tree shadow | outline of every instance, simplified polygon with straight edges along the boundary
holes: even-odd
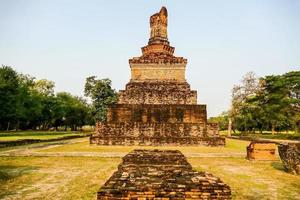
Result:
[[[285,172],[286,172],[283,164],[281,161],[274,161],[276,162],[272,162],[271,165],[274,169],[279,170]]]
[[[30,166],[17,166],[5,165],[1,165],[0,168],[0,182],[5,181],[7,181],[16,178],[25,174],[31,173],[32,172],[38,169],[38,167]]]

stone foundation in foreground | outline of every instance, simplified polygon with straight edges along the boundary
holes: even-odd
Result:
[[[155,150],[135,150],[123,157],[123,162],[118,167],[118,169],[100,189],[97,194],[97,200],[112,199],[116,200],[135,199],[159,200],[204,199],[231,199],[231,191],[229,186],[213,175],[205,172],[200,172],[194,171],[183,154],[177,150],[169,150],[165,151]]]

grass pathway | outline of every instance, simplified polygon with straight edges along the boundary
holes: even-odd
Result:
[[[229,140],[229,146],[225,147],[198,147],[194,146],[190,147],[162,146],[153,147],[141,146],[104,146],[90,145],[88,139],[89,138],[83,138],[55,143],[46,143],[38,145],[30,145],[22,146],[18,148],[9,148],[8,150],[4,150],[0,152],[0,156],[5,157],[19,157],[17,156],[26,157],[122,157],[127,154],[131,150],[139,148],[152,149],[178,149],[182,151],[187,157],[245,157],[245,149],[244,149],[231,144],[235,143]],[[246,146],[247,142],[241,141],[238,143],[243,146]]]
[[[5,199],[27,200],[31,199],[42,200],[47,199],[51,200],[62,199],[95,199],[97,191],[112,174],[116,170],[118,165],[121,161],[121,157],[136,148],[155,149],[153,148],[166,149],[178,149],[187,156],[189,161],[196,170],[209,172],[220,178],[231,187],[233,199],[300,199],[300,177],[286,173],[280,160],[268,162],[256,162],[245,160],[246,151],[246,147],[250,142],[232,139],[226,139],[226,147],[187,147],[165,146],[156,147],[138,146],[104,146],[90,145],[87,138],[71,140],[58,142],[34,144],[12,148],[8,148],[0,150],[0,199]]]

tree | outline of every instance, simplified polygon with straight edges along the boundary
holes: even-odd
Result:
[[[17,114],[17,108],[16,110],[17,102],[18,91],[19,85],[18,76],[17,72],[10,67],[9,66],[5,66],[3,65],[0,69],[0,129],[4,129],[6,124],[6,129],[9,130],[10,128],[11,123],[15,122]]]
[[[278,130],[290,130],[294,128],[295,132],[299,132],[300,122],[300,71],[294,71],[281,75],[273,75],[260,78],[258,82],[254,81],[253,76],[249,76],[242,82],[243,84],[234,87],[233,92],[231,116],[234,120],[234,125],[238,130],[250,132],[266,130],[271,130],[273,135]]]
[[[115,90],[111,88],[111,80],[107,79],[102,79],[98,80],[97,81],[96,76],[91,76],[86,79],[85,88],[84,92],[86,96],[91,98],[93,107],[93,116],[94,114],[96,120],[103,121],[106,119],[107,106],[116,102],[117,100],[117,94]]]
[[[35,80],[34,87],[34,88],[37,92],[46,96],[52,96],[54,95],[54,91],[55,83],[52,81],[50,81],[46,79],[41,79],[36,81]]]
[[[67,128],[67,127],[71,127],[71,130],[77,130],[77,128],[82,126],[86,124],[90,124],[91,114],[90,107],[84,99],[70,94],[65,92],[62,92],[57,94],[57,108],[56,106],[57,115],[54,124],[57,126],[55,127],[63,125]]]
[[[47,130],[52,126],[54,122],[55,110],[56,102],[54,94],[54,91],[55,83],[46,79],[41,79],[35,81],[32,89],[34,90],[33,93],[38,94],[42,107],[41,114],[39,118],[41,129],[46,130]]]
[[[33,128],[34,129],[40,123],[38,118],[41,116],[42,106],[41,99],[39,93],[33,90],[33,89],[35,82],[34,83],[35,78],[31,76],[28,75],[18,74],[18,78],[19,84],[18,90],[17,105],[16,104],[17,112],[17,117],[16,130],[20,128],[23,129]]]
[[[300,71],[292,71],[283,75],[283,77],[285,81],[288,92],[288,96],[287,94],[289,104],[290,106],[290,113],[292,118],[294,129],[296,133],[299,133],[300,127]]]
[[[289,72],[285,74],[281,75],[273,76],[267,76],[261,80],[263,89],[259,96],[262,103],[262,107],[266,116],[266,117],[271,125],[272,134],[274,134],[276,129],[290,129],[293,125],[296,132],[299,130],[299,122],[300,100],[300,70],[295,72]]]
[[[85,124],[93,124],[91,106],[82,98],[66,93],[60,93],[56,95],[54,93],[54,82],[45,79],[37,80],[33,77],[29,75],[19,74],[9,66],[2,66],[0,69],[0,130],[23,129],[40,129],[47,130],[54,126],[56,129],[60,126],[70,127],[73,131]]]
[[[228,129],[228,112],[222,112],[221,115],[214,117],[210,117],[208,120],[209,123],[217,123],[219,124],[219,128],[220,130],[224,130]]]
[[[243,116],[240,115],[243,108],[245,112],[245,106],[247,106],[246,101],[246,100],[252,96],[256,96],[255,95],[259,89],[259,80],[255,73],[253,72],[249,72],[247,73],[246,73],[242,80],[240,85],[235,85],[232,90],[232,99],[231,108],[229,112],[228,129],[229,135],[231,135],[231,129],[235,130],[240,123],[237,123],[237,120],[241,121],[244,116],[245,118],[244,114]],[[248,125],[247,127],[243,128],[247,130],[249,129]],[[250,117],[248,116],[248,119],[252,118]]]

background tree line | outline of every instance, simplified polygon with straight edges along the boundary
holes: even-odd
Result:
[[[222,130],[228,129],[233,131],[237,130],[242,132],[251,133],[258,132],[271,131],[273,135],[277,131],[286,131],[293,130],[297,133],[299,133],[300,125],[300,71],[293,71],[280,75],[272,75],[259,78],[252,72],[246,74],[239,85],[235,85],[232,90],[232,97],[231,108],[228,112],[223,113],[219,116],[210,119],[211,122],[218,122]]]
[[[90,112],[90,105],[83,99],[65,92],[54,94],[54,89],[55,85],[54,82],[44,79],[38,80],[32,76],[20,74],[10,67],[6,66],[1,66],[0,71],[0,130],[25,129],[38,129],[47,130],[52,127],[58,128],[59,126],[69,127],[73,130],[75,130],[79,127],[85,124],[92,124],[93,122]]]
[[[55,82],[44,79],[38,80],[34,77],[18,73],[12,68],[8,66],[2,66],[0,69],[0,130],[36,129],[47,130],[51,128],[58,129],[58,127],[69,128],[76,130],[84,125],[94,125],[96,121],[105,121],[107,106],[117,101],[117,93],[111,86],[111,81],[108,79],[98,79],[94,76],[86,78],[84,93],[87,98],[72,95],[66,92],[54,93]],[[232,96],[231,109],[227,112],[222,113],[220,116],[210,118],[209,121],[219,123],[221,130],[229,129],[252,133],[258,131],[272,131],[273,135],[276,131],[283,131],[294,130],[299,133],[300,125],[300,71],[293,71],[280,75],[272,75],[259,78],[252,72],[246,74],[239,85],[235,85],[232,90]]]
[[[106,114],[106,106],[117,101],[116,91],[111,88],[111,81],[108,79],[98,79],[94,76],[88,77],[85,84],[85,94],[86,98],[79,97],[66,92],[54,93],[55,82],[44,79],[38,80],[34,77],[16,72],[12,67],[6,66],[2,66],[0,69],[0,130],[21,130],[31,129],[48,130],[51,128],[58,129],[58,127],[65,129],[70,128],[72,130],[76,130],[84,125],[94,125],[96,120],[101,121],[105,120]]]

